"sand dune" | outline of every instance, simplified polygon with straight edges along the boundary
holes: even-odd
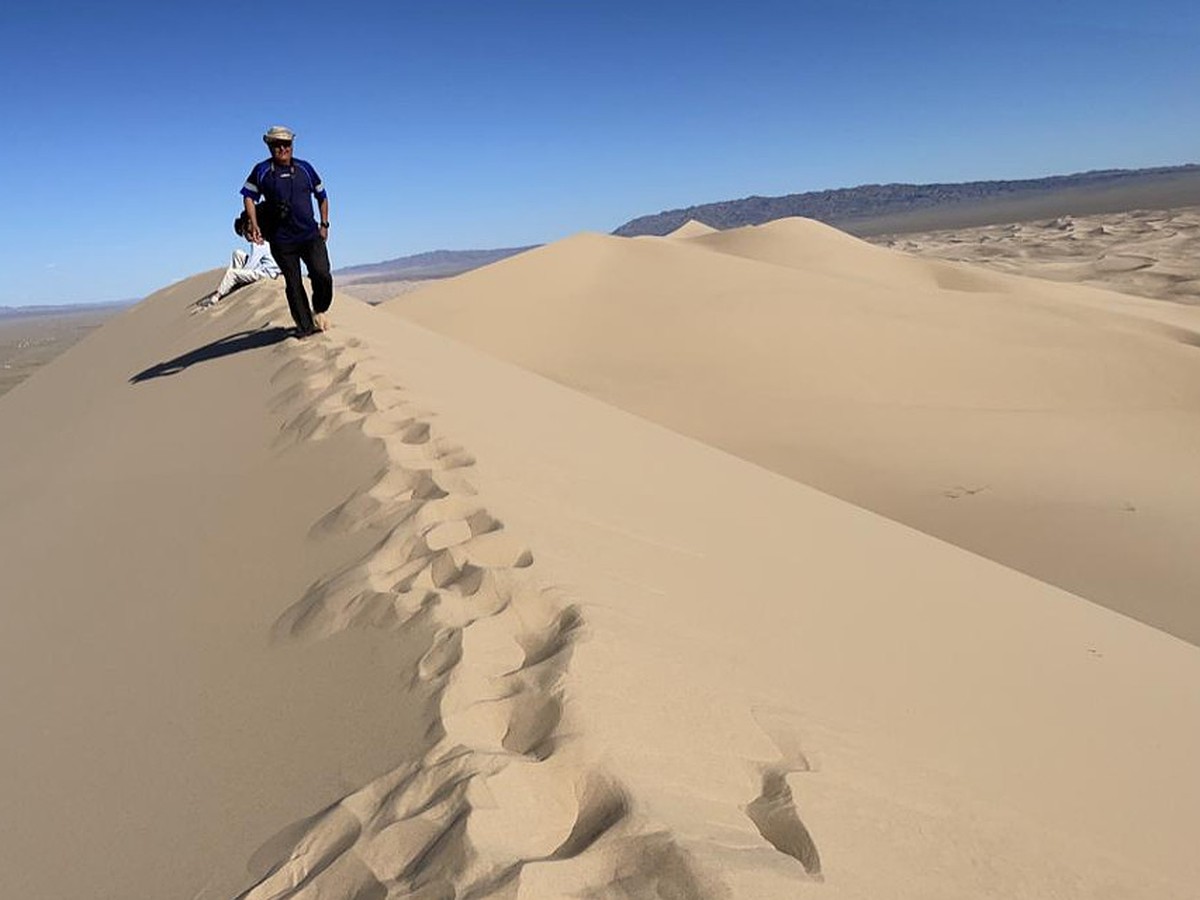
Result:
[[[703,223],[693,219],[689,220],[669,234],[667,237],[678,239],[686,239],[716,233],[717,230]]]
[[[1200,540],[1200,386],[1200,312],[1186,307],[916,257],[870,245],[813,221],[795,219],[681,239],[628,239],[584,234],[392,300],[382,308],[721,449],[1063,587],[1194,642],[1200,641],[1200,559],[1189,550]]]
[[[212,272],[167,289],[115,319],[0,400],[0,555],[6,623],[0,634],[3,715],[0,895],[51,897],[645,897],[1191,897],[1200,869],[1192,849],[1200,829],[1200,649],[342,295],[334,332],[302,343],[286,338],[280,286],[260,284],[201,314],[188,306],[216,281]],[[585,236],[565,248],[593,264],[611,245]],[[688,260],[711,258],[712,250],[680,245]]]

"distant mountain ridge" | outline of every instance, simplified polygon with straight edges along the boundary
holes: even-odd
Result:
[[[958,183],[866,185],[772,197],[754,196],[687,207],[634,218],[611,232],[617,236],[665,235],[693,220],[721,230],[797,216],[815,219],[862,237],[1010,223],[1058,216],[1126,212],[1138,209],[1167,209],[1200,204],[1200,164],[1130,170],[1113,169],[1021,180],[995,180]],[[340,282],[345,285],[428,280],[455,276],[541,246],[535,245],[493,249],[439,250],[335,270]]]
[[[23,306],[0,306],[0,319],[8,319],[63,315],[100,311],[125,307],[138,302],[138,298],[113,301],[100,301],[88,303],[50,304]]]
[[[944,227],[992,224],[1051,215],[1117,212],[1140,208],[1167,208],[1200,203],[1200,165],[1187,165],[1131,170],[1114,169],[1022,180],[1000,180],[942,184],[876,184],[771,197],[754,196],[687,207],[634,218],[611,232],[618,236],[666,235],[692,219],[721,230],[797,216],[812,218],[860,235]]]

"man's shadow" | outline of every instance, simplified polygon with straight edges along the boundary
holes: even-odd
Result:
[[[165,362],[158,363],[130,377],[130,383],[136,384],[155,378],[176,374],[194,364],[223,357],[244,351],[270,346],[286,340],[292,334],[292,329],[278,326],[271,328],[263,328],[231,334]]]

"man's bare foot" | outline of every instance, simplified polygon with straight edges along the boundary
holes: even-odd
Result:
[[[329,330],[331,324],[326,314],[322,313],[314,314],[314,327],[316,331],[323,332]]]

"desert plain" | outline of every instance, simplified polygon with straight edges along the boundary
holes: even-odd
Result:
[[[78,307],[65,310],[22,315],[19,310],[13,310],[7,315],[0,315],[0,395],[14,387],[100,325],[115,312],[110,306],[94,310]]]
[[[807,219],[718,232],[693,222],[669,237],[574,236],[466,274],[363,300],[339,290],[332,331],[303,341],[290,337],[281,285],[266,281],[198,311],[220,272],[199,273],[125,310],[0,398],[1,780],[0,896],[126,898],[964,898],[1191,898],[1200,882],[1200,605],[1200,460],[1200,309],[1193,305],[1195,231],[1152,220],[1160,241],[1070,256],[1048,281],[1021,268],[1061,252],[1067,224],[1081,239],[1118,237],[1115,223],[1035,223],[965,238],[892,236],[874,246]],[[937,258],[994,245],[970,262]]]

